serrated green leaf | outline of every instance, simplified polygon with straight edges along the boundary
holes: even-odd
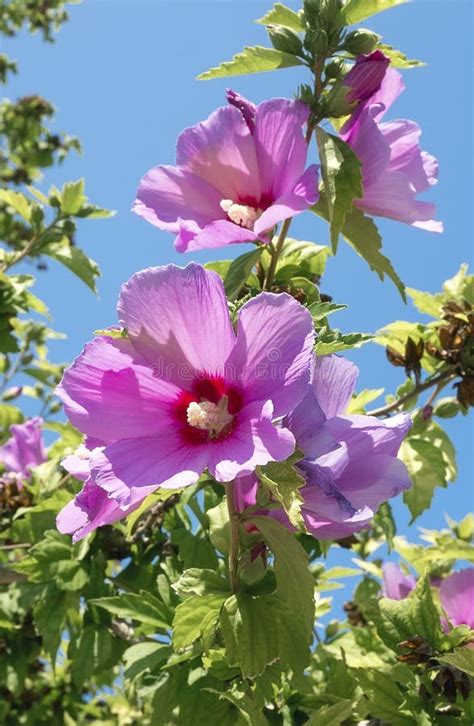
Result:
[[[69,182],[64,185],[61,191],[60,199],[61,211],[63,215],[69,216],[73,216],[77,214],[87,199],[84,193],[85,185],[84,179],[80,179],[75,182]]]
[[[173,589],[182,597],[192,595],[201,596],[211,594],[225,593],[230,594],[228,579],[216,572],[208,569],[191,568],[184,571],[177,582],[173,585]]]
[[[321,169],[330,223],[332,249],[336,251],[340,232],[344,229],[346,215],[352,211],[354,199],[363,197],[361,163],[348,144],[341,139],[322,130],[319,126],[316,131],[321,164]]]
[[[101,274],[97,263],[88,257],[83,251],[76,247],[71,245],[67,237],[58,242],[50,243],[42,249],[43,253],[58,261],[69,269],[83,281],[93,292],[97,292],[96,283],[96,279]]]
[[[408,2],[410,0],[349,0],[339,12],[338,17],[341,25],[350,25],[358,23],[376,14],[401,4]]]
[[[89,603],[106,610],[108,612],[119,617],[132,619],[144,624],[150,625],[160,628],[169,629],[171,622],[169,608],[150,593],[142,590],[139,594],[131,593],[124,593],[118,596],[90,599]]]
[[[304,501],[299,490],[305,485],[305,479],[295,468],[290,462],[270,462],[270,463],[258,469],[257,474],[260,480],[270,491],[283,507],[292,525],[302,531],[306,530],[301,512],[301,507]]]
[[[304,64],[303,61],[293,55],[273,49],[260,46],[254,46],[250,47],[245,47],[243,51],[235,55],[231,61],[223,62],[218,66],[210,69],[200,74],[197,78],[199,80],[205,80],[270,71]]]
[[[416,290],[412,288],[406,288],[406,293],[412,300],[414,305],[421,313],[429,315],[435,318],[439,318],[441,314],[441,310],[444,300],[444,296],[441,294],[433,294]]]
[[[420,67],[424,67],[428,64],[422,61],[414,59],[410,59],[402,52],[388,45],[382,44],[378,44],[376,48],[380,50],[390,59],[391,67],[406,69]]]
[[[446,664],[454,667],[468,674],[472,678],[474,678],[474,651],[470,648],[456,648],[453,653],[450,653],[438,658],[439,661]]]
[[[14,209],[14,211],[22,217],[25,221],[30,222],[32,210],[33,207],[31,202],[20,192],[16,192],[12,190],[0,189],[0,200]]]
[[[344,699],[330,705],[326,705],[314,712],[306,723],[306,726],[339,726],[354,714],[355,703],[353,701]]]
[[[366,414],[366,406],[374,401],[384,393],[384,388],[379,389],[366,389],[355,395],[353,397],[347,406],[346,413],[351,414]]]
[[[351,247],[368,263],[370,267],[379,277],[383,281],[386,275],[393,281],[406,303],[405,286],[398,276],[389,259],[381,253],[382,245],[382,239],[373,219],[364,215],[358,208],[353,207],[351,212],[346,214],[342,234]],[[330,220],[327,200],[322,195],[319,202],[310,210],[327,220]]]
[[[338,312],[347,309],[348,306],[344,304],[338,304],[327,302],[313,302],[308,308],[314,321],[318,322],[324,319],[328,316],[335,312]]]
[[[279,25],[288,28],[297,32],[301,32],[305,29],[302,17],[297,13],[283,4],[278,2],[276,2],[270,11],[269,11],[261,18],[255,21],[256,23],[264,25],[271,25],[269,24]]]
[[[456,275],[444,282],[443,286],[443,290],[446,300],[457,300],[459,301],[466,300],[469,304],[474,305],[474,275],[468,275],[468,267],[467,263],[463,263]]]
[[[210,594],[199,596],[192,596],[188,598],[177,607],[175,613],[173,621],[173,647],[177,651],[187,647],[210,630],[216,629],[217,624],[222,606],[229,594],[225,592],[215,594]]]
[[[170,646],[155,642],[147,641],[142,643],[138,643],[130,647],[124,652],[123,657],[126,678],[133,680],[147,671],[153,670],[156,666],[166,661],[172,651]]]
[[[316,354],[320,356],[329,355],[334,353],[338,353],[355,348],[358,348],[365,344],[374,340],[374,336],[361,333],[357,333],[341,334],[340,331],[334,330],[329,331],[325,330],[319,332],[315,347]]]
[[[404,695],[391,675],[378,670],[366,668],[362,669],[353,669],[352,673],[357,680],[365,695],[368,699],[369,704],[370,714],[391,724],[391,726],[415,726],[415,721],[408,711],[403,708],[405,701]]]
[[[233,260],[228,270],[224,280],[224,285],[227,296],[229,300],[234,300],[238,295],[251,273],[253,268],[259,260],[263,251],[262,247],[244,254]]]

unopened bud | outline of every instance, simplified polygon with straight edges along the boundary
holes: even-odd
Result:
[[[266,28],[273,47],[277,50],[294,55],[301,55],[303,48],[303,44],[299,35],[294,30],[277,25],[270,25]]]
[[[366,54],[371,53],[381,39],[381,36],[374,32],[363,28],[362,28],[351,31],[346,37],[344,44],[344,49],[353,55]]]

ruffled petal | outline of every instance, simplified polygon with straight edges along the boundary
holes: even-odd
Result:
[[[231,199],[235,202],[246,196],[260,199],[261,191],[259,170],[253,137],[241,112],[232,106],[219,108],[205,121],[183,131],[177,142],[177,165],[197,175],[220,192],[220,199]]]
[[[455,626],[466,624],[474,631],[474,568],[467,568],[453,573],[442,581],[440,587],[440,597],[443,608],[451,623]]]
[[[14,424],[10,426],[10,438],[0,449],[0,461],[4,466],[7,471],[17,473],[25,477],[30,473],[30,469],[42,463],[46,460],[46,454],[42,434],[42,429],[43,419],[39,417],[34,417],[20,424]]]
[[[383,564],[382,569],[383,576],[382,595],[384,597],[396,600],[401,600],[407,597],[416,585],[416,580],[414,576],[404,574],[399,566],[396,563],[388,562]]]
[[[180,391],[172,382],[158,379],[149,363],[135,350],[130,340],[103,336],[87,344],[81,354],[65,372],[57,391],[64,404],[66,412],[73,425],[86,435],[102,442],[110,442],[118,439],[139,436],[144,430],[149,435],[160,432],[169,417],[169,403],[176,399]]]
[[[119,507],[116,501],[109,498],[104,490],[94,484],[92,480],[88,480],[80,494],[60,511],[56,519],[56,524],[59,531],[64,534],[72,534],[74,544],[99,527],[113,523],[125,517],[132,512],[140,505],[139,500],[133,505],[124,510]]]
[[[351,503],[357,509],[368,506],[375,511],[380,504],[397,495],[401,492],[411,487],[412,483],[405,465],[399,460],[387,454],[379,453],[374,453],[370,456],[350,463],[338,479],[337,484],[340,491]]]
[[[364,196],[362,200],[356,200],[354,205],[371,215],[386,217],[430,231],[437,232],[443,232],[443,224],[435,220],[436,208],[434,204],[416,200],[416,192],[405,173],[386,169],[379,177],[376,182],[364,186]]]
[[[227,220],[218,220],[208,225],[194,237],[187,246],[186,251],[192,251],[200,249],[212,249],[238,243],[254,242],[258,239],[258,235],[253,231]]]
[[[214,187],[198,176],[189,171],[170,166],[158,166],[151,169],[141,180],[132,210],[147,221],[161,229],[176,233],[180,230],[178,220],[192,220],[200,229],[213,220],[226,217],[219,205],[222,196]]]
[[[316,203],[319,197],[318,180],[318,165],[311,165],[305,172],[295,185],[293,189],[279,197],[275,201],[261,216],[256,222],[254,226],[254,230],[256,234],[262,236],[271,229],[278,223],[288,218],[293,217],[309,208],[312,205]]]
[[[226,297],[221,279],[217,274],[191,262],[183,269],[172,265],[148,269],[137,273],[122,287],[118,307],[119,317],[136,349],[146,357],[154,367],[155,375],[168,381],[172,381],[184,388],[188,388],[197,372],[212,375],[222,374],[224,364],[235,342],[235,336],[229,316]]]
[[[409,414],[402,413],[381,421],[373,416],[355,415],[337,416],[328,421],[326,425],[335,439],[346,444],[352,461],[366,458],[373,453],[382,453],[396,456],[400,446],[412,424]]]
[[[223,482],[233,481],[237,477],[250,474],[259,466],[263,466],[271,461],[281,461],[287,459],[295,451],[295,439],[289,430],[275,426],[272,422],[274,412],[271,400],[263,403],[259,400],[244,407],[239,414],[237,424],[231,434],[225,439],[216,442],[208,448],[209,458],[208,468],[210,472],[218,481]]]
[[[184,443],[177,428],[162,432],[159,436],[143,436],[139,438],[121,440],[106,447],[100,456],[94,462],[91,472],[93,481],[124,509],[133,505],[158,488],[178,489],[195,483],[206,466],[206,446],[189,446]]]
[[[357,367],[347,359],[334,355],[316,357],[312,383],[315,395],[319,405],[326,417],[329,418],[344,413],[354,392],[359,371]]]
[[[392,122],[380,124],[379,128],[390,146],[391,153],[389,169],[404,172],[416,191],[421,193],[437,183],[438,173],[438,164],[436,159],[420,149],[419,142],[421,134],[421,129],[416,123],[406,120],[397,120]]]
[[[227,363],[226,369],[234,374],[241,383],[247,402],[271,399],[273,403],[276,417],[286,415],[305,394],[310,377],[310,370],[314,332],[311,316],[308,311],[287,294],[263,293],[243,305],[239,313],[236,345]]]
[[[309,115],[309,108],[301,102],[284,99],[274,99],[261,103],[256,111],[254,136],[263,195],[275,200],[293,190],[297,182],[303,175],[307,157],[307,146],[302,131],[303,125],[307,122]]]

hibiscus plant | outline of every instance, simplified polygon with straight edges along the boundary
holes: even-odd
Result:
[[[0,103],[0,373],[0,722],[6,726],[47,724],[219,725],[397,726],[474,723],[474,514],[409,539],[399,534],[390,501],[400,495],[413,523],[457,476],[455,448],[444,429],[443,419],[466,416],[474,401],[474,281],[465,264],[436,294],[406,288],[383,249],[376,218],[383,217],[433,233],[443,232],[434,204],[422,195],[438,181],[438,160],[420,146],[421,131],[416,122],[391,116],[406,83],[401,73],[419,65],[359,23],[406,0],[305,0],[299,10],[277,3],[258,21],[267,30],[270,46],[250,46],[198,79],[233,77],[296,66],[305,76],[293,98],[272,98],[256,104],[229,88],[224,105],[178,136],[175,165],[155,165],[140,180],[131,211],[169,236],[185,262],[138,270],[119,290],[117,312],[68,366],[50,362],[47,343],[60,335],[49,327],[49,309],[30,289],[50,258],[61,263],[95,292],[100,268],[77,245],[78,222],[113,214],[87,201],[83,179],[41,192],[43,171],[81,148],[77,139],[49,130],[53,106],[38,95]],[[337,265],[340,237],[383,279],[388,278],[423,319],[390,323],[373,335],[336,330],[330,317],[346,308],[320,291],[327,262]],[[10,0],[2,11],[0,32],[11,37],[25,27],[49,40],[67,17],[66,2],[26,3]],[[399,389],[375,406],[384,390],[359,390],[357,367],[344,353],[368,344],[384,346],[389,363],[406,372]],[[296,215],[325,220],[328,246],[294,239],[289,232]],[[229,246],[230,259],[196,264],[189,253]],[[0,54],[0,80],[5,84],[17,65]],[[342,588],[347,577],[355,584],[344,602],[325,593]]]

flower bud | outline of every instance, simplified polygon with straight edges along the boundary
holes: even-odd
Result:
[[[277,50],[294,55],[300,55],[303,50],[303,44],[301,39],[295,31],[278,25],[270,25],[266,28],[273,47]]]
[[[372,52],[381,39],[380,35],[372,31],[362,28],[360,28],[350,32],[346,37],[344,44],[344,49],[354,55],[367,54]]]
[[[355,63],[341,81],[335,85],[328,99],[329,114],[334,117],[348,115],[354,108],[355,103],[359,102],[371,97],[380,87],[390,61],[381,51],[375,51],[368,55],[362,55],[357,58]]]

